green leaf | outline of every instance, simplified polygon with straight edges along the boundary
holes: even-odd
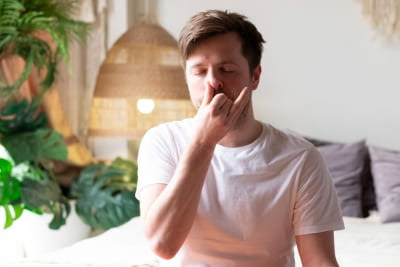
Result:
[[[14,160],[16,164],[27,161],[43,159],[66,160],[68,154],[67,147],[63,140],[63,136],[52,129],[39,129],[33,132],[22,133],[3,137],[2,141],[4,146]]]
[[[13,205],[15,217],[14,216],[14,221],[19,218],[22,214],[24,209],[21,205]]]
[[[15,205],[11,206],[14,210],[14,216],[12,216],[9,205],[3,205],[3,207],[5,211],[6,218],[5,219],[5,223],[3,227],[5,229],[9,227],[22,215],[23,211],[23,207],[19,205]]]
[[[46,115],[42,112],[38,112],[39,103],[35,98],[29,104],[27,100],[24,100],[18,103],[9,103],[0,114],[1,119],[0,122],[0,133],[4,135],[12,135],[23,132],[32,131],[41,128],[45,127],[47,124]]]
[[[4,95],[11,94],[18,90],[22,85],[28,78],[32,71],[34,63],[34,59],[35,55],[34,55],[33,51],[30,51],[28,55],[25,59],[25,65],[23,71],[13,85],[0,86],[0,94]]]
[[[12,166],[11,162],[10,162],[5,159],[0,158],[0,206],[4,207],[5,213],[5,221],[4,228],[10,227],[16,219],[17,220],[21,215],[24,207],[14,203],[21,202],[20,182],[12,176],[11,178]],[[12,207],[14,211],[14,215],[13,217],[10,211],[10,207]]]
[[[8,160],[1,158],[0,159],[0,181],[6,178],[11,174],[12,170],[12,164]]]
[[[0,39],[0,51],[2,50],[2,46],[3,47],[7,44],[12,42],[15,39],[14,29],[13,27],[7,27],[9,32],[8,33],[4,38]],[[6,29],[2,28],[1,30],[1,34],[3,34],[4,33]]]
[[[130,166],[127,171],[113,166],[105,166],[101,164],[93,165],[89,166],[82,171],[78,179],[73,185],[73,194],[77,197],[76,204],[76,209],[77,213],[86,224],[96,229],[107,229],[118,226],[130,220],[132,217],[139,216],[139,203],[134,196],[135,190],[126,190],[130,187],[123,184],[131,184],[130,180],[125,181],[122,177],[130,177],[133,173],[131,164],[121,161],[116,161],[123,166]],[[130,170],[132,173],[129,175]],[[135,172],[133,176],[137,174]],[[118,186],[115,184],[121,184]]]
[[[7,205],[14,204],[12,203],[19,200],[21,196],[20,189],[20,182],[16,179],[10,175],[12,170],[12,166],[10,162],[4,159],[0,159],[0,205]]]
[[[40,147],[37,137],[32,131],[27,133],[17,134],[3,137],[2,141],[4,146],[14,160],[16,164],[26,161],[39,160],[39,155],[40,155],[39,151]]]
[[[59,133],[53,130],[49,129],[38,129],[35,133],[38,137],[40,144],[40,158],[49,159],[60,160],[66,160],[68,153],[66,144],[63,140],[63,136]]]
[[[64,196],[63,196],[59,185],[55,181],[51,180],[39,180],[24,179],[21,184],[21,188],[22,198],[24,204],[32,209],[36,209],[44,213],[49,213],[53,214],[53,218],[49,225],[50,229],[58,229],[66,223],[66,219],[69,215],[70,211],[70,205],[68,199]]]
[[[20,56],[27,63],[23,72],[14,84],[6,86],[0,86],[0,94],[6,95],[11,94],[18,90],[22,84],[27,79],[33,66],[40,68],[46,65],[47,73],[45,80],[41,82],[41,95],[53,84],[56,73],[57,66],[60,61],[58,55],[69,64],[69,43],[73,40],[77,40],[85,42],[91,28],[89,24],[79,21],[73,19],[74,12],[78,10],[79,6],[79,1],[73,0],[2,0],[0,7],[0,56],[4,53],[14,54]],[[39,31],[44,31],[49,33],[57,47],[56,51],[49,50],[44,53],[46,49],[43,41],[34,35]]]
[[[111,166],[118,168],[124,171],[124,174],[120,176],[113,177],[112,182],[113,184],[121,190],[126,190],[131,191],[135,189],[137,185],[137,166],[134,162],[117,157],[111,164]]]
[[[5,213],[6,218],[5,219],[4,229],[5,229],[11,226],[13,222],[13,219],[10,211],[8,205],[4,205]]]

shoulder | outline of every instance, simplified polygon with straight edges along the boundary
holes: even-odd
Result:
[[[166,139],[169,138],[173,137],[177,135],[187,135],[191,128],[192,123],[192,119],[184,119],[184,120],[168,122],[162,123],[148,130],[145,134],[143,139],[156,138]]]
[[[180,153],[185,146],[190,136],[191,127],[192,123],[192,119],[185,119],[183,120],[163,123],[148,130],[140,142],[139,151],[139,155],[142,150],[162,151],[165,153],[169,151],[174,151],[174,153]],[[174,154],[174,158],[178,156]]]
[[[268,149],[278,154],[294,154],[292,153],[301,154],[306,153],[306,154],[315,152],[316,150],[313,144],[308,141],[303,137],[299,134],[291,130],[287,129],[281,129],[273,126],[269,124],[263,123],[265,128],[266,136],[268,143]]]

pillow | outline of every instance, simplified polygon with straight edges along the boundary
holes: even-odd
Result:
[[[315,146],[317,147],[319,146],[330,145],[335,143],[333,142],[327,141],[309,137],[305,137],[306,140],[310,142]]]
[[[375,190],[370,166],[370,158],[369,154],[368,154],[364,163],[364,168],[362,176],[362,205],[364,218],[370,216],[370,212],[376,211],[377,210]]]
[[[365,173],[365,164],[367,156],[367,148],[364,140],[353,143],[347,144],[331,143],[314,139],[306,138],[314,144],[317,144],[317,148],[320,152],[326,163],[328,169],[332,177],[341,207],[343,215],[351,217],[364,217],[362,202],[362,177]]]
[[[371,159],[371,169],[377,197],[377,204],[379,211],[381,222],[385,223],[388,222],[400,222],[400,152],[396,152],[374,147],[369,147],[369,151]]]
[[[362,198],[361,200],[363,217],[368,217],[371,211],[376,211],[377,209],[375,191],[371,172],[370,167],[370,159],[368,153],[366,153],[363,169],[361,176],[362,194]],[[335,143],[330,141],[322,140],[314,138],[304,137],[316,147],[335,144],[341,144],[339,143]]]

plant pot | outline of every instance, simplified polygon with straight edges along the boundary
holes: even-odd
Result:
[[[85,224],[78,216],[75,211],[75,202],[71,200],[71,212],[67,219],[67,223],[57,230],[50,229],[48,225],[52,218],[52,215],[46,214],[39,215],[26,210],[17,222],[24,249],[25,257],[37,256],[64,247],[69,246],[80,240],[86,238],[90,235],[91,231],[90,227]]]
[[[7,229],[3,229],[4,224],[5,220],[5,215],[4,210],[0,205],[0,249],[1,253],[0,262],[0,266],[3,266],[3,264],[14,261],[20,259],[24,257],[24,248],[21,237],[19,230],[18,232],[17,222]]]

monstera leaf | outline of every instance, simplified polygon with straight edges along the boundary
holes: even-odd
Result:
[[[134,195],[133,183],[130,179],[125,181],[123,177],[127,177],[136,176],[136,173],[131,173],[127,172],[122,169],[111,166],[105,166],[102,164],[96,164],[88,167],[81,172],[77,181],[73,185],[71,194],[77,198],[76,205],[76,209],[77,213],[85,223],[95,229],[107,229],[118,226],[128,221],[132,218],[139,215],[139,204]],[[123,166],[131,166],[128,164],[124,164],[120,161]]]
[[[40,128],[46,127],[47,123],[46,117],[44,113],[38,111],[39,102],[35,98],[29,103],[26,99],[18,103],[9,103],[5,108],[0,114],[0,133],[6,136],[24,132],[30,132]]]
[[[114,177],[105,182],[110,185],[108,186],[112,186],[116,189],[128,191],[133,191],[136,189],[137,183],[137,165],[135,164],[131,161],[125,160],[119,157],[116,158],[116,159],[112,161],[111,166],[122,170],[123,171],[123,175],[118,175]]]
[[[21,194],[24,204],[32,210],[37,210],[44,213],[49,213],[53,214],[53,218],[49,225],[50,229],[58,229],[67,222],[66,220],[70,212],[70,205],[68,200],[62,193],[60,186],[54,181],[50,179],[40,180],[24,179],[21,184]]]
[[[14,160],[16,164],[26,161],[43,159],[66,160],[67,158],[67,148],[63,140],[63,136],[55,131],[51,129],[42,128],[32,132],[21,133],[9,136],[3,137],[2,142],[4,146],[8,151],[11,156]]]
[[[5,221],[4,228],[7,228],[12,225],[14,221],[18,219],[22,215],[23,207],[19,203],[21,199],[20,184],[18,180],[11,176],[12,164],[8,161],[6,159],[0,158],[0,206],[4,207],[5,213]],[[14,211],[12,215],[11,209]]]

